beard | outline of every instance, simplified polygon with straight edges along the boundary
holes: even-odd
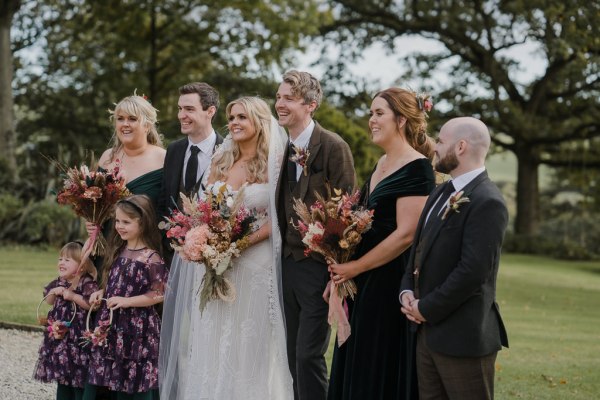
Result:
[[[459,165],[459,161],[454,152],[448,152],[445,156],[437,161],[435,165],[435,171],[446,174],[450,174],[450,172],[456,169]]]

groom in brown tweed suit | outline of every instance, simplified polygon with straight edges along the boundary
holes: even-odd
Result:
[[[340,136],[321,127],[311,118],[322,100],[322,91],[318,80],[309,73],[291,70],[285,74],[276,95],[276,110],[280,125],[288,129],[290,142],[284,158],[277,190],[278,221],[282,237],[282,272],[284,308],[287,336],[287,348],[289,364],[294,383],[294,395],[296,400],[325,400],[327,392],[327,371],[324,355],[328,346],[330,330],[327,320],[328,306],[321,296],[329,279],[327,266],[322,257],[315,255],[306,258],[299,233],[289,224],[292,218],[295,224],[298,218],[292,207],[292,198],[299,198],[309,206],[316,200],[315,191],[326,197],[327,185],[346,190],[355,188],[356,181],[352,155],[349,146]],[[290,161],[290,157],[296,149],[302,149],[309,157],[299,162]]]

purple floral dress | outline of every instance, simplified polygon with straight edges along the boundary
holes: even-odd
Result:
[[[93,385],[108,387],[112,391],[125,392],[130,394],[146,392],[158,388],[158,364],[160,329],[160,318],[154,307],[139,307],[121,308],[114,311],[112,324],[108,332],[106,346],[92,346],[89,368],[88,382]],[[132,250],[124,249],[111,267],[104,296],[107,299],[116,296],[131,297],[150,293],[159,296],[163,295],[168,273],[163,260],[156,251],[148,249]],[[109,320],[110,313],[104,300],[96,316],[96,322]]]
[[[56,339],[45,329],[43,341],[39,350],[39,357],[34,372],[34,379],[44,382],[53,382],[74,387],[83,388],[86,382],[89,358],[89,348],[85,348],[80,345],[80,339],[85,329],[87,311],[78,306],[76,315],[65,335],[62,339]],[[72,302],[64,300],[61,296],[57,296],[54,305],[47,315],[48,320],[59,321],[70,321],[73,315],[73,309]],[[87,300],[92,293],[98,290],[98,285],[90,275],[84,274],[80,279],[74,293],[81,295]],[[70,283],[61,278],[57,278],[46,286],[43,293],[45,297],[50,290],[56,287],[69,287]]]

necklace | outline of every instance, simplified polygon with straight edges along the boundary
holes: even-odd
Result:
[[[127,250],[132,251],[138,251],[146,249],[146,246],[141,246],[143,247],[135,248],[131,248],[127,247]]]

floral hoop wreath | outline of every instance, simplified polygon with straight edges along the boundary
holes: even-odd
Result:
[[[86,321],[86,329],[83,334],[82,341],[83,346],[90,344],[94,346],[106,346],[107,344],[106,338],[107,340],[108,331],[111,326],[113,318],[113,309],[108,308],[109,312],[109,321],[99,321],[97,326],[95,327],[93,331],[90,328],[90,318],[93,311],[93,307],[90,307],[87,314]],[[100,301],[107,301],[107,298],[101,298]]]
[[[63,339],[71,325],[76,315],[77,309],[76,303],[70,300],[73,310],[73,314],[70,320],[67,321],[65,320],[54,321],[45,317],[40,317],[40,307],[48,297],[53,294],[48,294],[42,298],[37,307],[36,312],[37,320],[39,324],[43,326],[48,326],[46,328],[52,337],[56,339]]]

